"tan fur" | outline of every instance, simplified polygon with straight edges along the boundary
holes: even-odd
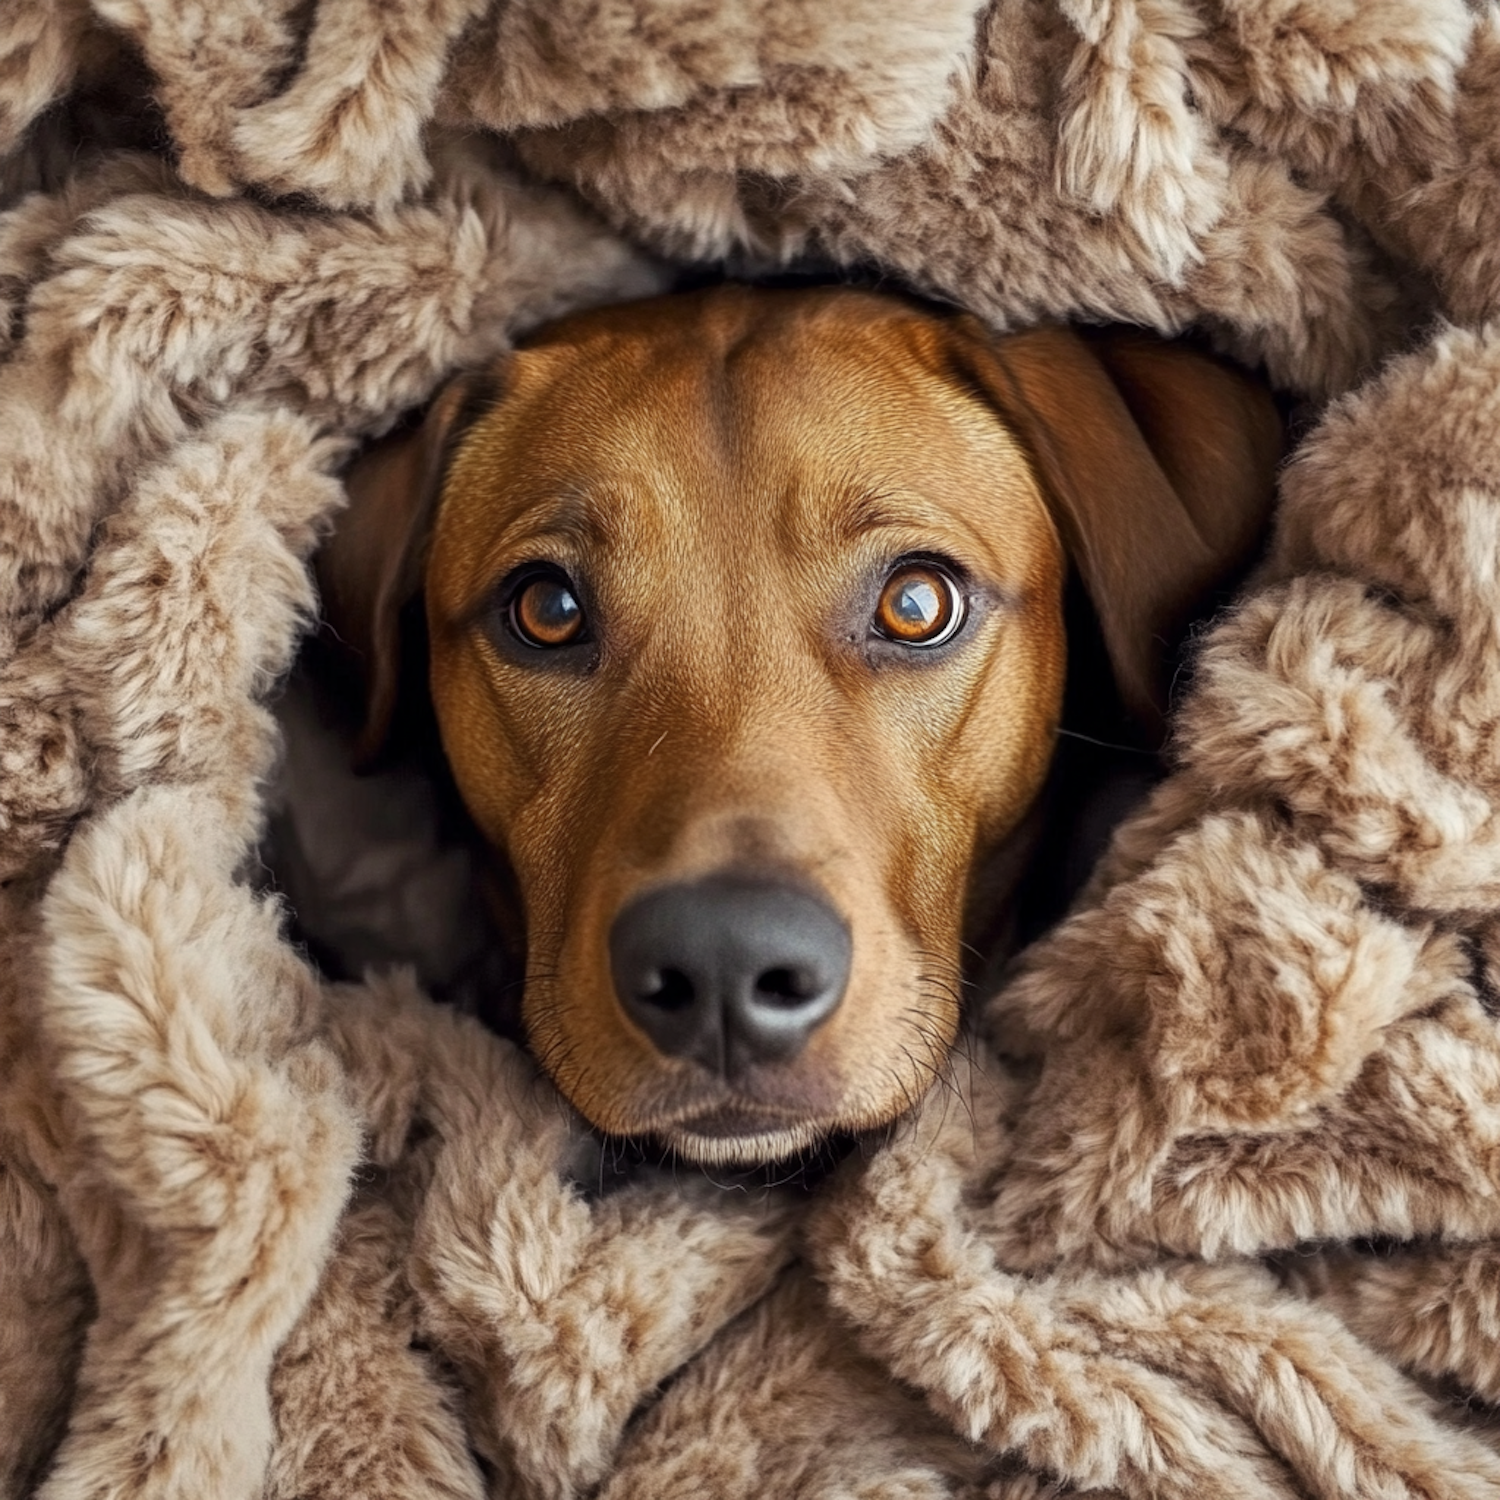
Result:
[[[417,1327],[463,1373],[467,1439],[527,1494],[554,1495],[599,1479],[608,1467],[627,1419],[657,1382],[697,1352],[718,1327],[763,1295],[789,1256],[790,1205],[771,1194],[746,1194],[727,1204],[703,1183],[681,1182],[663,1170],[591,1206],[577,1196],[603,1168],[596,1143],[523,1055],[468,1020],[437,1011],[404,979],[334,993],[329,1017],[335,1046],[345,1060],[376,1164],[396,1167],[395,1183],[415,1184],[419,1200],[412,1251],[403,1273],[416,1297]],[[415,1130],[429,1142],[412,1158],[407,1142]],[[674,1274],[664,1282],[657,1273],[669,1262]]]
[[[824,171],[807,164],[771,178],[737,176],[721,168],[724,135],[685,111],[584,118],[562,129],[520,135],[521,148],[535,167],[572,182],[636,232],[673,254],[700,257],[746,251],[774,262],[809,251],[852,264],[872,261],[894,268],[922,288],[953,299],[1005,327],[1049,317],[1126,318],[1169,333],[1203,313],[1256,333],[1245,353],[1268,362],[1275,378],[1319,389],[1344,386],[1369,358],[1380,333],[1382,290],[1366,270],[1365,257],[1316,195],[1294,185],[1283,163],[1236,149],[1225,137],[1206,141],[1189,174],[1183,144],[1153,120],[1141,147],[1161,169],[1140,191],[1120,198],[1129,209],[1101,216],[1087,193],[1067,191],[1068,177],[1123,181],[1146,166],[1068,162],[1055,115],[1058,81],[1068,67],[1088,73],[1077,35],[1058,17],[1018,28],[1003,5],[982,18],[974,61],[957,75],[954,97],[926,140],[902,155]],[[1179,45],[1166,33],[1143,43],[1151,70]],[[1121,139],[1118,158],[1144,164]],[[1101,71],[1104,84],[1121,75],[1118,63]],[[1180,129],[1196,139],[1196,127],[1185,114]]]
[[[722,1500],[750,1500],[769,1493],[855,1494],[875,1500],[942,1500],[953,1493],[954,1480],[969,1480],[980,1495],[992,1493],[984,1483],[992,1466],[986,1454],[958,1438],[916,1395],[890,1382],[881,1365],[852,1349],[846,1329],[829,1317],[823,1293],[812,1276],[798,1266],[753,1311],[723,1332],[710,1357],[693,1360],[645,1417],[603,1493],[610,1500],[642,1500],[710,1493]],[[782,1336],[788,1325],[801,1331],[795,1340]]]
[[[779,175],[812,165],[819,169],[857,168],[882,155],[899,153],[921,142],[964,65],[979,9],[974,0],[945,0],[925,7],[920,17],[898,17],[871,0],[812,9],[782,0],[760,0],[732,14],[710,5],[581,3],[509,6],[454,56],[447,109],[500,130],[561,125],[594,115],[633,115],[644,130],[660,112],[690,109],[700,122],[700,141],[722,169],[738,166]],[[551,66],[548,59],[563,53],[574,61],[566,73]]]
[[[85,36],[89,26],[88,6],[80,0],[18,0],[7,15],[5,29],[0,34],[0,74],[6,82],[0,110],[0,155],[14,150],[38,115],[70,88],[87,48]]]
[[[720,1328],[764,1293],[788,1258],[788,1217],[782,1205],[754,1193],[729,1206],[702,1183],[683,1189],[666,1175],[589,1207],[557,1179],[567,1151],[577,1149],[578,1123],[562,1112],[526,1062],[513,1054],[496,1056],[500,1078],[465,1069],[452,1086],[434,1090],[428,1105],[444,1141],[418,1224],[411,1269],[421,1305],[420,1325],[465,1374],[469,1440],[503,1473],[513,1474],[527,1494],[558,1496],[586,1488],[604,1477],[634,1408]]]
[[[416,1303],[402,1270],[409,1249],[413,1198],[422,1185],[421,1172],[382,1176],[358,1192],[341,1222],[338,1241],[318,1289],[279,1353],[269,1388],[278,1434],[264,1493],[277,1498],[366,1493],[403,1497],[431,1496],[446,1500],[478,1500],[485,1493],[482,1476],[467,1448],[452,1383],[442,1378],[431,1355],[417,1348]]]
[[[1015,1084],[958,1071],[958,1102],[928,1108],[861,1177],[825,1203],[812,1231],[813,1256],[835,1306],[861,1333],[861,1346],[921,1390],[964,1436],[998,1447],[996,1429],[1007,1432],[1030,1463],[1087,1488],[1112,1485],[1129,1494],[1292,1495],[1297,1482],[1321,1494],[1363,1495],[1388,1484],[1398,1493],[1416,1492],[1451,1457],[1455,1496],[1500,1483],[1500,1463],[1482,1447],[1440,1433],[1387,1376],[1376,1379],[1359,1344],[1337,1325],[1277,1296],[1267,1275],[1248,1266],[1165,1265],[1112,1278],[1065,1266],[1049,1277],[1013,1276],[996,1259],[996,1245],[969,1217],[965,1177],[1008,1152],[1003,1119],[1019,1102]],[[1113,1408],[1112,1442],[1101,1444],[1073,1419],[1078,1408]],[[1271,1463],[1242,1422],[1253,1425],[1279,1457]]]
[[[521,189],[513,206],[504,183],[468,173],[455,161],[451,199],[376,223],[277,217],[243,202],[215,209],[189,200],[126,195],[95,213],[54,252],[51,274],[29,293],[27,346],[0,370],[0,393],[9,414],[9,464],[0,485],[0,563],[17,610],[55,603],[78,565],[89,530],[139,464],[189,432],[184,407],[213,408],[232,399],[290,389],[292,403],[326,421],[379,423],[393,391],[420,400],[443,371],[495,348],[507,309],[524,302],[530,319],[557,309],[559,253],[577,257],[579,296],[596,283],[627,291],[650,287],[639,261],[600,236],[565,203]],[[95,300],[113,309],[102,335],[73,321]],[[543,265],[548,284],[540,302],[527,294]],[[414,345],[391,335],[408,326],[418,335]]]
[[[1286,1267],[1290,1284],[1333,1307],[1357,1335],[1416,1373],[1444,1380],[1456,1380],[1481,1401],[1493,1406],[1500,1379],[1494,1330],[1500,1286],[1493,1244],[1460,1244],[1447,1247],[1397,1252],[1375,1259],[1335,1250]]]
[[[1493,1426],[1423,1392],[1497,1400],[1495,1153],[1500,1135],[1495,744],[1500,32],[1493,6],[1450,0],[1106,0],[792,4],[223,0],[11,0],[0,8],[0,1434],[0,1495],[480,1495],[479,1451],[506,1492],[1036,1500],[1043,1494],[1466,1497],[1500,1494]],[[902,279],[1008,331],[1045,319],[1123,319],[1167,334],[1192,325],[1302,395],[1341,392],[1290,467],[1275,553],[1248,598],[1209,633],[1175,728],[1176,771],[1120,835],[1073,918],[1030,954],[962,1061],[890,1140],[873,1139],[811,1197],[718,1192],[649,1165],[623,1172],[520,1054],[392,978],[328,991],[284,945],[277,909],[245,889],[276,734],[265,701],[307,616],[306,554],[334,505],[336,458],[548,318],[666,285],[640,248],[764,269],[800,255]],[[144,59],[152,111],[130,96]]]
[[[42,1493],[57,1497],[92,1493],[106,1479],[124,1493],[189,1494],[211,1484],[249,1494],[270,1455],[271,1428],[265,1382],[270,1358],[310,1291],[342,1203],[355,1140],[330,1053],[306,1033],[310,978],[293,956],[275,948],[275,914],[213,878],[238,845],[237,830],[214,827],[214,801],[185,791],[159,790],[132,796],[75,842],[44,913],[53,959],[44,1027],[74,1126],[73,1173],[62,1193],[100,1306],[84,1350],[69,1430]],[[193,1353],[218,1336],[232,1341],[238,1356],[208,1369]]]
[[[427,183],[431,169],[423,152],[422,126],[432,113],[448,43],[483,8],[484,0],[429,0],[420,6],[394,7],[365,0],[331,0],[320,7],[308,43],[308,60],[284,94],[244,111],[233,130],[234,161],[249,180],[263,182],[280,191],[311,191],[335,207],[389,206]]]
[[[94,7],[105,20],[134,40],[157,82],[157,97],[181,152],[179,169],[184,182],[218,197],[231,193],[236,183],[225,159],[232,111],[252,104],[275,85],[276,75],[292,61],[294,45],[292,0],[275,0],[269,5],[243,9],[213,5],[212,0],[191,0],[187,5],[167,5],[158,0],[102,0]]]
[[[1106,1245],[1123,1246],[1149,1221],[1181,1248],[1253,1250],[1328,1236],[1335,1220],[1364,1233],[1484,1235],[1493,1231],[1487,1111],[1500,1062],[1481,1004],[1489,924],[1460,919],[1471,935],[1462,943],[1433,916],[1484,909],[1492,876],[1486,841],[1492,783],[1484,752],[1494,719],[1491,618],[1470,601],[1484,597],[1492,569],[1494,350],[1488,337],[1448,332],[1428,351],[1392,368],[1374,390],[1335,409],[1292,470],[1274,567],[1294,576],[1251,601],[1217,633],[1204,657],[1200,689],[1181,720],[1183,771],[1158,797],[1159,805],[1229,786],[1245,810],[1218,812],[1182,829],[1175,813],[1138,852],[1100,904],[1066,924],[1033,956],[1034,970],[1012,994],[1034,1024],[1065,1039],[1053,1066],[1097,1068],[1100,1033],[1122,1065],[1122,1094],[1109,1103],[1112,1137],[1126,1119],[1153,1147],[1133,1154],[1139,1184],[1126,1196],[1106,1158],[1064,1146],[1095,1135],[1086,1117],[1098,1109],[1074,1088],[1062,1113],[1029,1131],[1029,1168],[1004,1190],[1005,1215],[1025,1214],[1029,1258],[1039,1257],[1041,1216],[1091,1203]],[[1205,1084],[1242,1109],[1266,1045],[1296,1036],[1296,1005],[1317,1027],[1289,1053],[1297,1062],[1338,1059],[1334,1089],[1297,1090],[1265,1122],[1216,1119]],[[1228,967],[1216,983],[1184,940],[1180,902],[1215,916],[1207,956]],[[1226,999],[1244,984],[1256,1045],[1212,1043]],[[1440,1171],[1419,1140],[1440,1097],[1473,1125],[1443,1140]],[[1083,951],[1109,952],[1111,980],[1081,1009],[1061,977],[1094,972]],[[1338,892],[1347,917],[1327,913],[1298,941],[1287,927],[1319,910],[1318,888]],[[1204,1048],[1191,1091],[1183,1090],[1177,1036]],[[1351,918],[1370,935],[1319,953],[1323,941]],[[1224,947],[1227,902],[1243,903],[1239,942]],[[1272,1065],[1278,1088],[1293,1078],[1284,1059]],[[1275,983],[1255,983],[1260,963],[1280,971]],[[1212,1001],[1213,1011],[1193,1017],[1194,995]],[[1378,908],[1366,896],[1374,877],[1384,894]],[[1220,895],[1205,908],[1205,879]]]

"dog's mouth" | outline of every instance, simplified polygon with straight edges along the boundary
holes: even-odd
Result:
[[[648,1111],[647,1132],[689,1155],[724,1158],[726,1151],[743,1160],[759,1153],[760,1159],[769,1159],[759,1145],[752,1152],[751,1143],[795,1141],[797,1150],[837,1128],[837,1102],[824,1087],[758,1070],[755,1075],[733,1082],[701,1073],[685,1087],[680,1084]]]
[[[706,1167],[747,1168],[777,1164],[816,1151],[830,1139],[830,1131],[822,1124],[804,1119],[771,1117],[728,1110],[691,1118],[657,1133],[662,1143],[686,1159]]]
[[[673,1123],[665,1133],[720,1141],[794,1133],[808,1127],[806,1117],[749,1106],[725,1105],[690,1115]]]
[[[866,1138],[858,1133],[844,1132],[822,1135],[802,1148],[734,1159],[716,1151],[701,1151],[692,1156],[660,1136],[619,1137],[597,1132],[598,1160],[583,1159],[583,1169],[574,1179],[586,1196],[600,1198],[640,1180],[640,1174],[670,1171],[675,1182],[696,1178],[722,1191],[755,1192],[771,1189],[814,1192],[853,1155],[867,1154]],[[716,1144],[703,1137],[706,1146]]]
[[[679,1078],[649,1101],[638,1100],[636,1107],[607,1121],[609,1134],[655,1142],[687,1160],[706,1166],[741,1168],[776,1163],[818,1148],[825,1140],[846,1130],[836,1101],[822,1087],[797,1087],[791,1078],[758,1080],[762,1085],[773,1084],[770,1097],[756,1089],[756,1079],[741,1080],[739,1085],[702,1073],[691,1079]]]
[[[707,1168],[738,1170],[775,1167],[828,1155],[841,1158],[852,1143],[888,1129],[923,1092],[919,1081],[901,1101],[905,1108],[884,1109],[882,1101],[848,1095],[831,1076],[780,1076],[765,1070],[736,1084],[702,1075],[690,1080],[676,1079],[674,1088],[658,1094],[625,1133],[640,1140],[654,1142],[688,1162]]]

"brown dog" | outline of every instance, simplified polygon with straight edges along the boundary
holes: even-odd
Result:
[[[1140,720],[1160,722],[1163,651],[1207,589],[1244,560],[1267,516],[1281,434],[1273,407],[1257,385],[1204,356],[1135,335],[1085,338],[1056,328],[995,339],[972,319],[852,290],[772,291],[727,287],[578,315],[548,328],[490,370],[449,387],[419,429],[381,444],[351,475],[352,507],[319,562],[328,614],[367,666],[367,753],[383,738],[395,703],[401,603],[424,589],[433,701],[445,751],[468,809],[520,892],[528,963],[522,1014],[535,1054],[582,1113],[606,1132],[657,1137],[696,1159],[733,1164],[777,1159],[835,1131],[862,1131],[897,1117],[929,1083],[960,1027],[957,980],[964,929],[1009,892],[1055,741],[1066,654],[1061,600],[1070,559],[1092,600],[1123,701]]]

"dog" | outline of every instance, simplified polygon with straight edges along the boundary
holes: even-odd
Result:
[[[421,421],[376,444],[349,474],[350,505],[316,563],[327,617],[360,661],[365,710],[359,753],[375,757],[396,716],[409,600],[425,613],[427,686],[447,762],[521,928],[526,974],[520,1014],[535,1057],[581,1114],[606,1134],[655,1140],[705,1165],[763,1164],[890,1123],[919,1098],[959,1035],[963,944],[1012,900],[1038,836],[1038,797],[1054,753],[1068,656],[1063,600],[1072,575],[1089,597],[1119,698],[1134,721],[1160,736],[1169,650],[1198,604],[1250,557],[1268,517],[1283,435],[1275,406],[1259,382],[1205,354],[1139,334],[1044,328],[998,337],[969,315],[845,286],[774,290],[729,285],[582,313],[546,327],[489,367],[450,383]]]

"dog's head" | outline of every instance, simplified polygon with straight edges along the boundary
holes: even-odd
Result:
[[[1070,564],[1092,598],[1123,701],[1144,722],[1159,722],[1164,650],[1204,592],[1248,554],[1268,509],[1280,435],[1273,408],[1254,383],[1203,356],[1137,336],[1086,339],[1060,328],[995,338],[973,320],[862,292],[719,289],[573,316],[443,393],[420,428],[378,446],[350,475],[351,508],[319,562],[326,605],[339,631],[365,658],[369,709],[364,749],[378,745],[394,709],[402,602],[425,593],[431,696],[456,783],[479,829],[512,870],[527,934],[523,1020],[536,1055],[583,1114],[607,1132],[658,1137],[700,1160],[774,1159],[833,1131],[859,1131],[892,1120],[922,1091],[957,1034],[960,941],[993,856],[1015,839],[1042,784],[1054,743],[1066,658],[1061,599]]]

